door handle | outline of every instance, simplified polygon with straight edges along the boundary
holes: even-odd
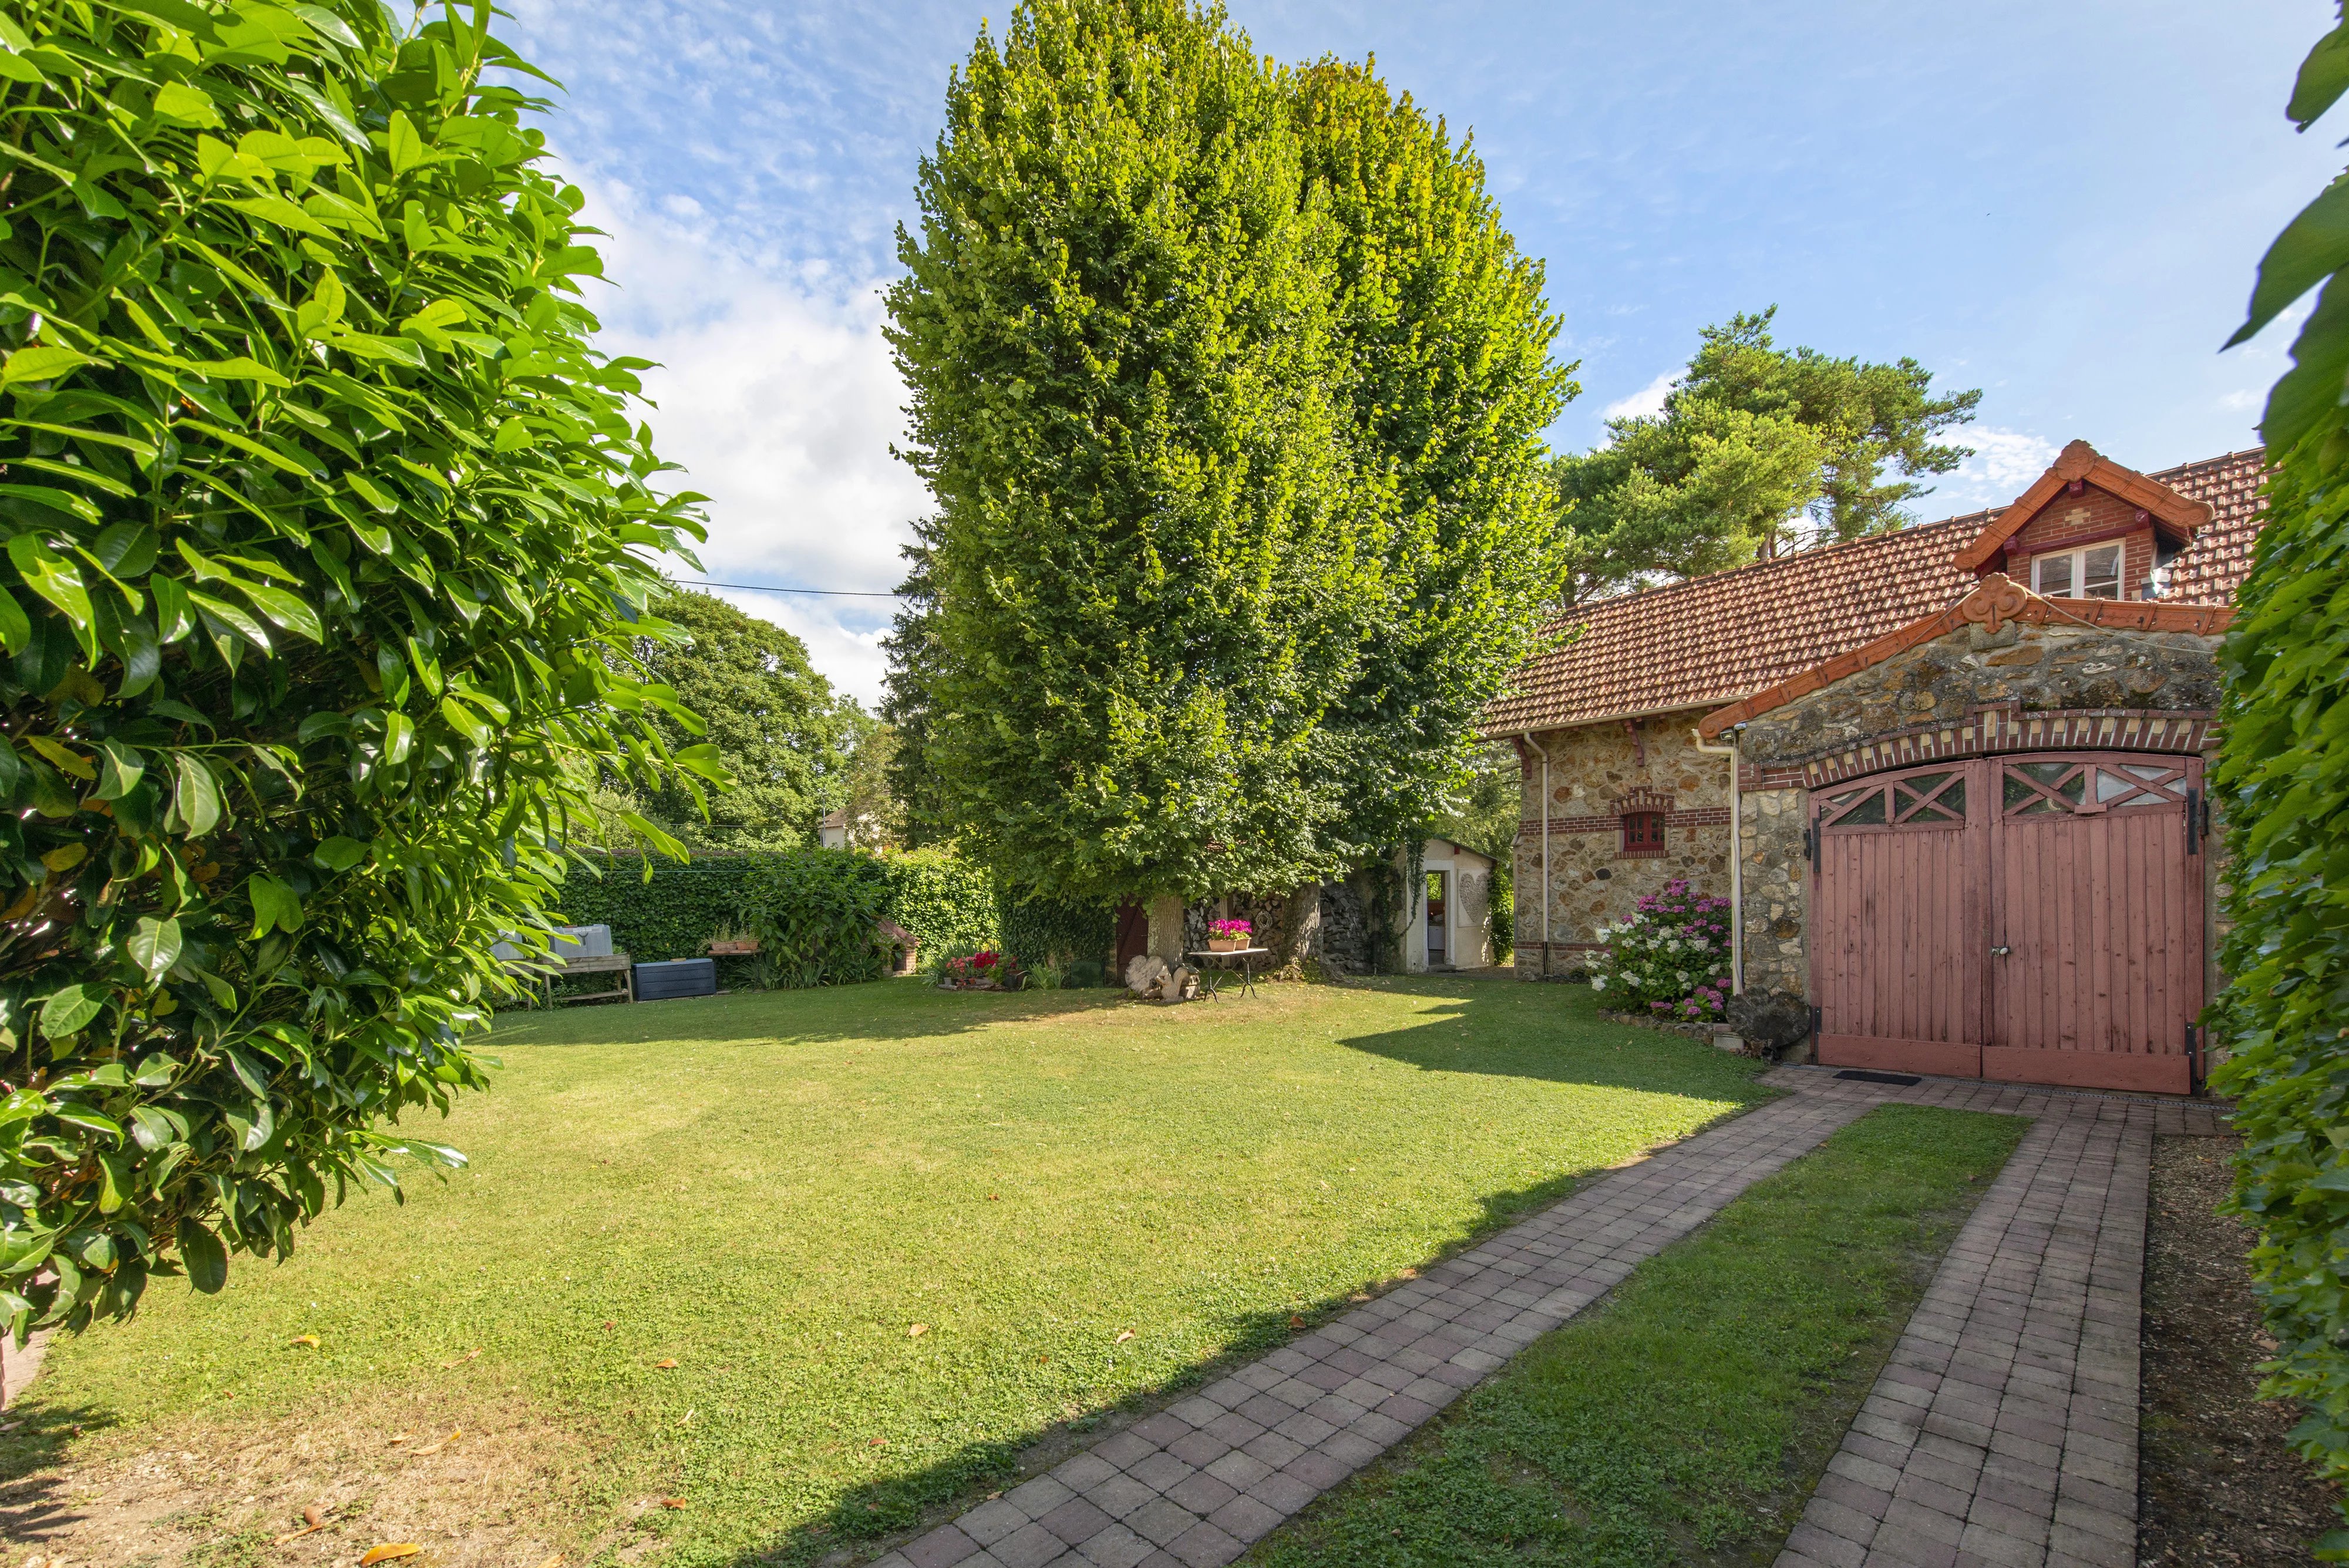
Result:
[[[2001,957],[2009,956],[2011,952],[2011,947],[2003,945],[1990,948],[1990,955]]]

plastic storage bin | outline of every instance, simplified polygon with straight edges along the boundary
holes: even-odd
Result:
[[[635,995],[637,1002],[711,995],[717,992],[715,961],[709,958],[636,963],[634,967]]]

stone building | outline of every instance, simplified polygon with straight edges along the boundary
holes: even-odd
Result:
[[[1823,1058],[1878,1066],[2173,1090],[2193,1082],[2202,1064],[2191,1022],[2207,990],[2214,862],[2200,770],[2220,692],[2216,651],[2260,522],[2263,455],[2255,450],[2144,475],[2075,442],[2012,505],[1578,607],[1556,628],[1568,639],[1528,663],[1485,720],[1487,735],[1516,743],[1526,802],[1516,846],[1516,971],[1529,980],[1578,969],[1598,931],[1673,876],[1734,901],[1740,985],[1806,999]]]

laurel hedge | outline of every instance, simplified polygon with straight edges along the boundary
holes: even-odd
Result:
[[[2275,463],[2268,486],[2270,511],[2227,642],[2223,739],[2211,788],[2225,810],[2235,862],[2224,906],[2231,926],[2220,956],[2231,979],[2210,1020],[2231,1055],[2211,1076],[2213,1088],[2238,1097],[2234,1126],[2245,1139],[2232,1206],[2261,1232],[2252,1262],[2270,1333],[2280,1343],[2262,1391],[2298,1402],[2306,1414],[2291,1440],[2327,1478],[2349,1480],[2349,418],[2342,399],[2349,341],[2349,176],[2336,181],[2286,228],[2264,256],[2240,343],[2316,285],[2323,287],[2292,348],[2294,365],[2273,388],[2261,428]],[[2287,113],[2304,129],[2349,88],[2349,23],[2323,40],[2302,67]],[[2318,1558],[2349,1562],[2349,1528],[2317,1542]]]

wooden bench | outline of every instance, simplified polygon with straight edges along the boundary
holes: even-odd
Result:
[[[634,1002],[633,961],[629,953],[620,952],[606,956],[583,956],[567,960],[554,959],[517,966],[521,971],[535,976],[543,985],[547,1003],[552,1007],[573,1002],[616,998]],[[617,978],[615,989],[557,996],[554,991],[554,981],[590,974],[612,974]]]

